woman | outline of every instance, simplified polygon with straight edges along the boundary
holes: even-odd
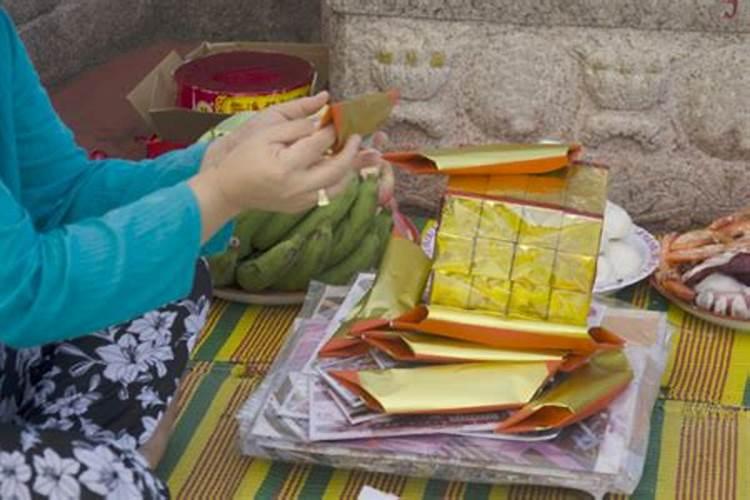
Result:
[[[340,193],[355,170],[379,162],[376,151],[359,151],[360,139],[354,136],[336,157],[323,156],[335,139],[331,127],[320,128],[314,117],[327,100],[326,94],[291,102],[263,112],[236,133],[207,146],[199,145],[141,164],[117,160],[90,162],[55,114],[6,11],[0,12],[0,319],[0,498],[115,496],[130,499],[168,496],[166,488],[151,472],[163,452],[174,415],[174,404],[166,414],[196,337],[206,318],[210,291],[209,278],[200,255],[223,250],[231,231],[231,219],[242,211],[253,208],[293,213],[312,206],[320,199]]]

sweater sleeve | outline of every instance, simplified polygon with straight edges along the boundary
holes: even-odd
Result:
[[[85,151],[76,144],[72,133],[63,123],[55,111],[15,30],[10,28],[13,84],[13,111],[17,142],[16,149],[21,170],[22,201],[36,226],[44,230],[94,217],[99,217],[114,209],[131,203],[160,189],[173,186],[188,179],[197,173],[206,150],[206,144],[197,144],[187,149],[173,152],[153,160],[138,162],[116,159],[90,160]],[[231,231],[231,224],[226,226],[204,247],[205,253],[220,251],[227,244]],[[158,218],[161,212],[158,208],[151,215]]]
[[[131,204],[111,211],[101,217],[91,218],[43,232],[36,230],[28,212],[19,205],[5,185],[0,183],[0,254],[4,257],[0,270],[0,282],[13,285],[0,289],[0,341],[17,348],[73,338],[132,318],[147,311],[186,296],[192,284],[200,237],[200,214],[192,190],[184,183],[156,191]]]

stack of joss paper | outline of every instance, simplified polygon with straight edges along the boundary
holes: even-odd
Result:
[[[387,415],[475,414],[500,412],[495,431],[505,434],[548,431],[568,426],[606,408],[627,387],[633,376],[618,335],[597,325],[589,315],[606,200],[608,170],[602,166],[576,161],[577,148],[553,144],[503,145],[389,154],[388,159],[397,166],[425,175],[445,175],[449,177],[436,233],[434,259],[429,258],[418,244],[399,237],[392,238],[374,284],[319,353],[322,358],[343,358],[372,351],[394,362],[378,369],[330,369],[327,376],[361,398],[370,410]]]

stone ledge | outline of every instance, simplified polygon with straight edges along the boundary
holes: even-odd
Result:
[[[645,29],[660,30],[726,32],[750,32],[750,12],[740,0],[692,0],[691,5],[686,5],[687,0],[660,0],[652,2],[641,0],[553,0],[549,1],[513,0],[330,0],[329,4],[333,13],[355,15],[374,15],[387,17],[414,18],[457,21],[478,21],[525,26],[553,26]]]

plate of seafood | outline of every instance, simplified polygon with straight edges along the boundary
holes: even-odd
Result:
[[[683,310],[706,321],[733,329],[750,330],[750,208],[718,219],[706,227],[680,234],[672,233],[662,237],[658,268],[652,278],[652,285],[664,296]]]

